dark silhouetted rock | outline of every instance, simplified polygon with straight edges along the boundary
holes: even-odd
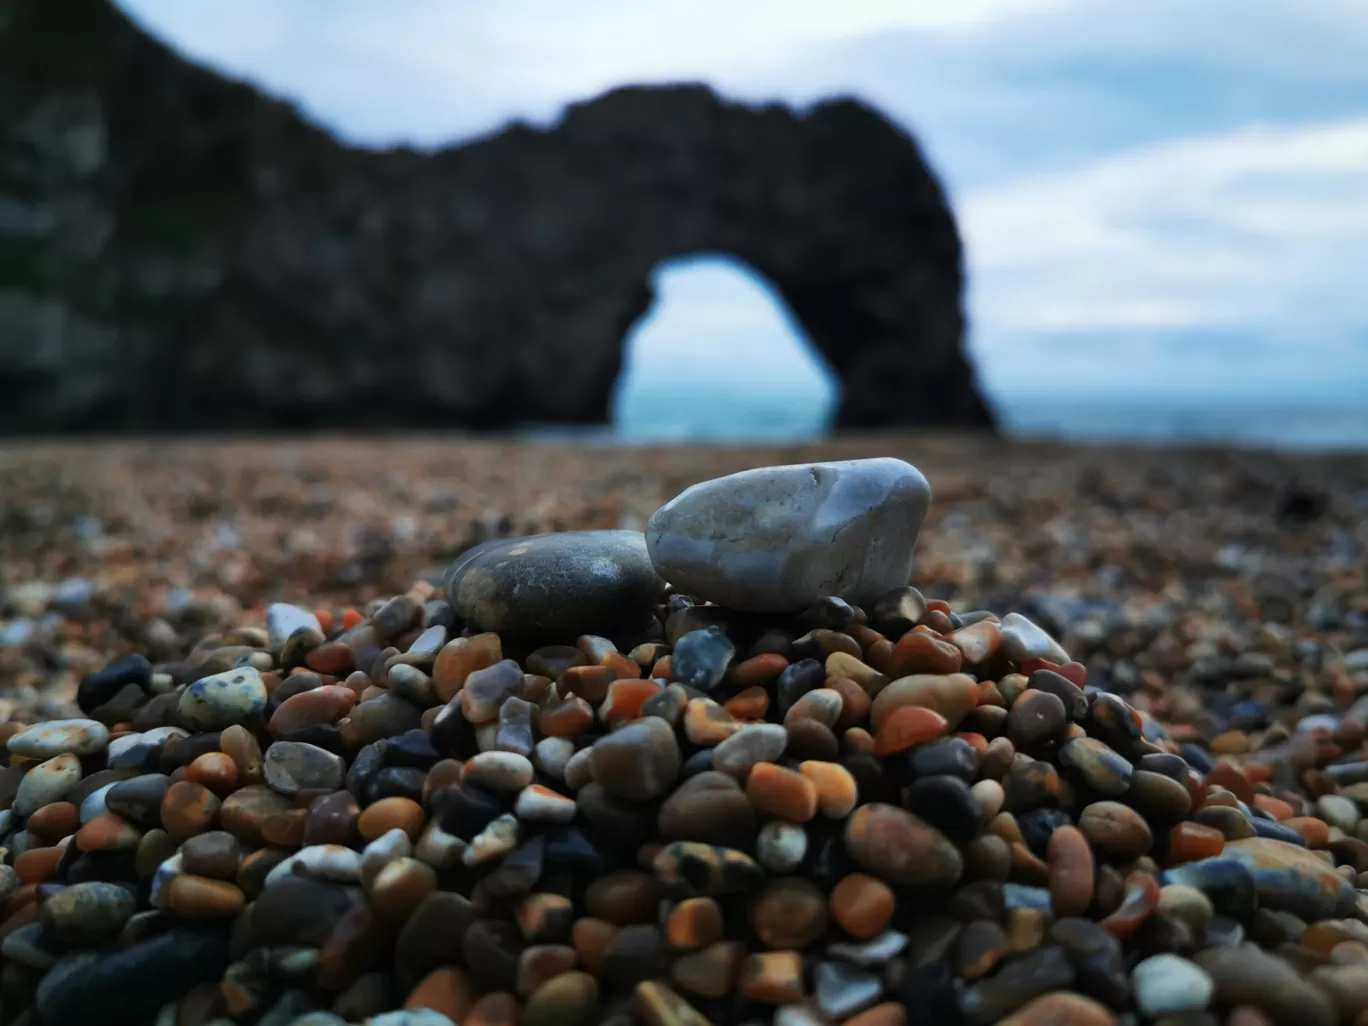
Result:
[[[700,85],[620,89],[573,107],[548,131],[515,124],[488,138],[431,154],[347,149],[282,103],[185,61],[134,26],[107,0],[16,0],[0,24],[0,432],[408,426],[506,427],[524,422],[584,424],[606,422],[626,331],[651,305],[650,272],[663,259],[703,252],[732,253],[768,277],[845,386],[836,421],[841,427],[992,424],[962,349],[961,244],[942,191],[910,138],[873,110],[851,100],[824,101],[805,113],[725,102]]]

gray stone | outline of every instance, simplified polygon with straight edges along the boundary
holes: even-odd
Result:
[[[831,594],[860,605],[909,582],[913,563],[913,547],[930,502],[930,485],[916,468],[892,457],[759,468],[696,484],[659,509],[648,522],[645,541],[657,572],[679,590],[731,608],[766,613],[796,612]]]
[[[109,738],[109,729],[97,721],[86,719],[65,719],[48,721],[28,728],[10,738],[7,746],[9,753],[37,759],[47,759],[67,753],[79,756],[91,755],[103,749]]]
[[[621,729],[596,741],[590,750],[589,758],[593,779],[612,794],[630,801],[649,801],[669,791],[679,775],[681,756],[674,732],[663,719],[648,717],[629,724]]]
[[[243,666],[202,678],[189,685],[181,695],[177,711],[182,722],[193,729],[202,731],[221,730],[229,726],[243,723],[264,712],[268,697],[266,688],[257,669],[250,666]]]
[[[486,542],[465,553],[451,566],[446,578],[447,595],[453,607],[475,629],[525,637],[570,637],[615,626],[632,627],[643,621],[662,586],[651,565],[643,535],[635,531],[605,530],[556,533]]]
[[[302,629],[307,629],[322,635],[322,627],[316,616],[312,613],[288,603],[272,603],[267,608],[266,619],[269,643],[272,648],[278,651],[295,632]]]
[[[824,1014],[838,1021],[849,1017],[876,1002],[882,994],[883,987],[880,978],[876,975],[839,962],[820,962],[813,973],[818,1006]]]
[[[341,757],[320,747],[302,742],[277,741],[267,749],[263,765],[265,779],[270,788],[291,798],[301,791],[334,791],[340,789],[346,774],[346,763]]]
[[[1213,980],[1205,970],[1188,960],[1172,954],[1162,953],[1146,959],[1135,966],[1132,972],[1132,982],[1137,1006],[1149,1019],[1175,1013],[1204,1010],[1210,1001],[1213,991]]]
[[[29,769],[20,783],[13,802],[14,812],[21,816],[28,816],[43,806],[60,800],[80,782],[82,776],[80,761],[74,754],[62,754]]]
[[[59,942],[73,944],[93,944],[115,936],[136,910],[136,899],[130,890],[117,884],[101,882],[83,882],[67,887],[45,900],[40,909],[39,920],[48,936]]]

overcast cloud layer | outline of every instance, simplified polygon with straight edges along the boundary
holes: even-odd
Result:
[[[690,5],[632,0],[385,0],[125,0],[124,6],[147,27],[189,55],[297,102],[308,115],[357,143],[433,146],[488,133],[515,117],[547,125],[566,104],[622,83],[705,79],[729,97],[805,104],[835,93],[863,97],[914,133],[946,185],[961,221],[970,272],[971,345],[985,383],[998,394],[1039,389],[1251,393],[1342,402],[1368,393],[1368,65],[1368,5],[1359,0],[954,0],[694,0]],[[743,290],[717,288],[706,320],[666,333],[680,345],[717,331],[718,311],[737,303],[738,325],[753,325]]]

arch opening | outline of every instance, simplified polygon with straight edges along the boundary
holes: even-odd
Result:
[[[794,441],[821,436],[830,430],[842,393],[837,375],[797,321],[775,286],[751,265],[726,253],[703,253],[662,261],[651,270],[652,304],[623,337],[623,365],[614,386],[611,407],[614,435],[628,441]]]

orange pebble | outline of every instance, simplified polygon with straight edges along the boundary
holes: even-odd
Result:
[[[204,785],[189,780],[180,780],[170,786],[161,804],[162,825],[173,839],[183,840],[210,828],[217,818],[221,804],[220,800]]]
[[[55,842],[76,832],[80,827],[78,808],[73,803],[64,801],[51,803],[36,810],[26,822],[25,827],[30,834],[45,841]]]
[[[342,626],[343,630],[350,630],[363,622],[364,618],[356,609],[349,607],[343,612],[342,621]]]
[[[1221,761],[1205,776],[1205,783],[1208,787],[1219,786],[1229,791],[1246,804],[1255,803],[1255,795],[1249,779],[1239,767],[1230,762]]]
[[[679,902],[671,912],[666,927],[667,938],[671,947],[681,950],[696,950],[706,947],[722,938],[724,927],[722,911],[717,902],[709,897],[693,897]]]
[[[325,636],[328,636],[332,634],[335,621],[334,615],[330,610],[324,609],[319,609],[314,611],[315,618],[317,619]]]
[[[486,994],[477,1000],[462,1022],[462,1026],[519,1026],[522,1018],[522,1010],[517,1000],[512,994],[500,990]]]
[[[362,812],[358,821],[358,829],[365,840],[374,840],[392,829],[397,828],[404,830],[411,840],[417,840],[426,824],[424,809],[415,801],[405,797],[388,797],[373,803]]]
[[[137,847],[142,835],[139,831],[122,818],[112,813],[107,812],[94,817],[77,831],[74,841],[78,849],[84,852],[111,851],[128,851]]]
[[[852,873],[840,880],[830,893],[829,906],[833,918],[850,935],[860,940],[872,938],[885,929],[895,910],[896,900],[894,893],[886,884],[874,877],[861,873]]]
[[[1323,849],[1328,847],[1330,842],[1329,825],[1321,819],[1314,817],[1293,817],[1284,821],[1284,825],[1289,826],[1298,831],[1306,842],[1308,847],[1314,849]]]
[[[748,956],[742,964],[739,981],[739,989],[742,995],[752,1000],[770,1004],[788,1004],[801,1000],[804,995],[802,954],[795,951],[768,951]]]
[[[600,720],[606,724],[627,722],[641,717],[643,704],[662,690],[662,686],[656,681],[643,679],[619,679],[611,682],[599,711]]]
[[[799,772],[812,781],[817,789],[819,808],[823,815],[835,819],[842,819],[853,810],[858,800],[858,786],[854,777],[846,767],[836,763],[808,759],[799,765]]]
[[[581,966],[591,973],[597,975],[601,970],[610,944],[617,931],[617,927],[605,921],[588,917],[583,917],[575,921],[572,930],[572,943],[578,955]]]
[[[237,784],[238,772],[236,764],[230,756],[222,752],[208,752],[199,756],[188,766],[184,779],[202,784],[220,797],[224,797],[234,791]]]
[[[987,750],[989,743],[988,739],[982,734],[973,732],[957,732],[953,736],[967,741],[980,755],[984,754]]]
[[[930,631],[916,628],[902,636],[894,646],[891,662],[891,676],[897,677],[920,673],[945,674],[958,672],[963,662],[963,655],[959,648]]]
[[[1168,864],[1174,865],[1197,860],[1220,854],[1224,849],[1225,838],[1221,831],[1211,826],[1185,820],[1171,828],[1168,838]]]
[[[906,1020],[906,1010],[903,1004],[896,1002],[886,1002],[866,1010],[845,1021],[844,1026],[905,1026]]]
[[[863,721],[868,717],[872,701],[867,693],[853,680],[847,677],[829,676],[824,683],[824,687],[838,692],[842,699],[842,709],[835,726],[840,729],[850,728]]]
[[[818,808],[818,790],[816,784],[805,775],[770,762],[760,762],[753,767],[747,781],[746,791],[749,802],[756,810],[795,822],[807,822],[815,816]]]
[[[874,751],[876,755],[888,755],[898,753],[943,735],[949,726],[947,720],[933,709],[917,706],[899,706],[886,717],[876,733]]]
[[[41,847],[27,850],[16,857],[14,863],[14,869],[23,883],[42,883],[50,880],[55,873],[64,853],[64,849],[57,847]]]
[[[670,655],[666,655],[657,660],[653,666],[651,672],[651,677],[673,682],[672,664]]]
[[[443,1014],[454,1022],[461,1022],[466,1019],[475,998],[475,988],[467,972],[460,968],[449,966],[435,969],[422,979],[406,999],[403,1006],[406,1010],[427,1009]]]
[[[739,690],[773,683],[789,664],[785,657],[776,653],[762,653],[740,662],[729,669],[726,677],[729,687]]]
[[[758,720],[763,719],[768,708],[769,701],[768,694],[762,687],[754,686],[745,689],[725,703],[724,708],[734,717],[739,720]]]
[[[599,661],[599,665],[609,670],[619,679],[636,679],[640,677],[640,667],[630,659],[618,652],[608,652]]]
[[[1281,822],[1290,819],[1295,815],[1295,811],[1289,803],[1270,795],[1256,794],[1253,798],[1254,806],[1268,813],[1276,820]]]

